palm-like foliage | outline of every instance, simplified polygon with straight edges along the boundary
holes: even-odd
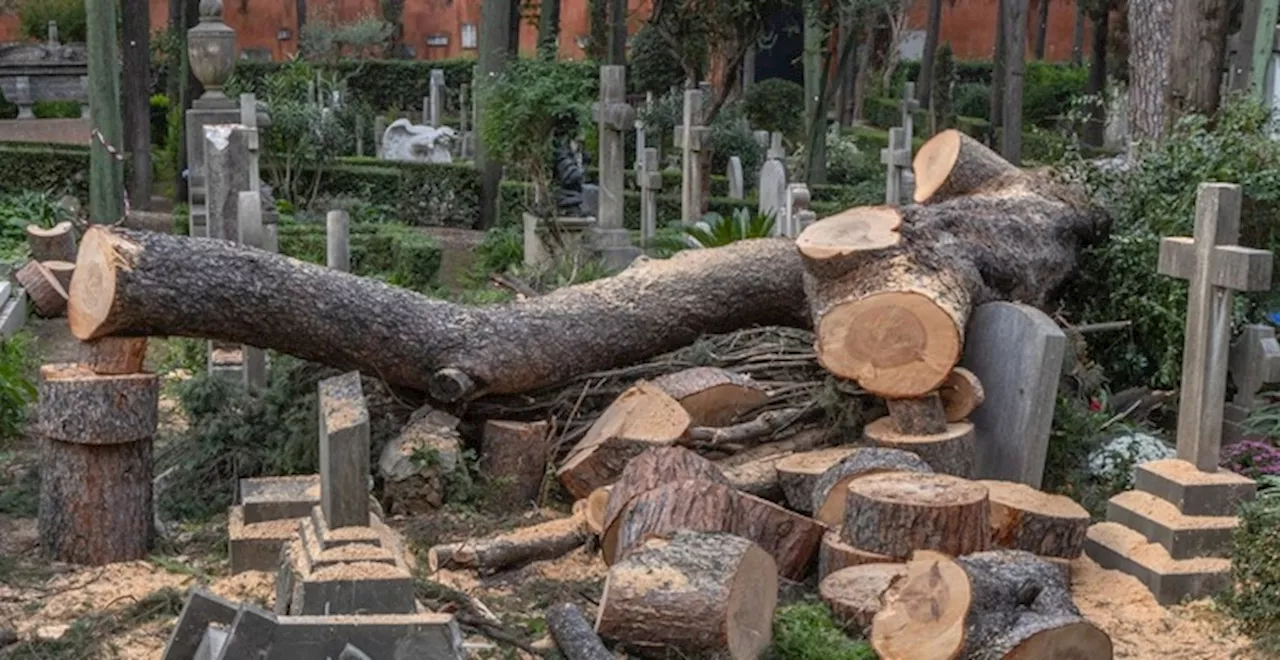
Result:
[[[684,229],[684,240],[689,247],[704,248],[724,246],[740,240],[773,236],[775,221],[774,215],[754,213],[746,208],[738,208],[731,218],[726,218],[715,213],[707,214],[700,222]]]

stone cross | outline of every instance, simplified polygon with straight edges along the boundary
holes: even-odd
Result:
[[[645,123],[637,117],[634,126],[636,132],[635,167],[637,171],[642,167],[644,160],[644,156],[647,145],[647,136]],[[654,96],[652,92],[646,92],[645,108],[646,112],[651,111],[654,103]]]
[[[910,143],[906,141],[906,129],[899,127],[889,129],[889,147],[881,150],[881,163],[886,165],[886,189],[885,204],[893,206],[901,205],[904,195],[903,172],[911,167],[911,154]]]
[[[1177,455],[1203,471],[1214,472],[1218,469],[1224,416],[1233,291],[1268,291],[1271,283],[1272,256],[1270,252],[1238,246],[1241,188],[1235,184],[1205,183],[1200,185],[1197,198],[1194,237],[1167,237],[1161,240],[1158,267],[1159,274],[1190,280],[1177,434]]]
[[[239,103],[240,119],[240,124],[250,130],[246,138],[248,142],[250,167],[249,174],[249,191],[259,191],[261,186],[260,163],[260,147],[257,117],[257,108],[256,95],[249,93],[241,94]]]
[[[440,127],[442,124],[445,88],[445,82],[444,71],[440,69],[432,69],[430,73],[428,117],[426,123],[433,127]]]
[[[803,229],[816,220],[816,216],[810,208],[810,192],[805,183],[791,183],[786,188],[786,201],[785,210],[779,222],[783,222],[779,234],[792,238],[797,237]]]
[[[767,150],[770,146],[770,132],[763,130],[755,130],[753,133],[753,137],[757,144],[763,149]]]
[[[1235,387],[1235,394],[1225,408],[1224,443],[1229,444],[1239,440],[1243,433],[1243,424],[1257,402],[1257,393],[1266,384],[1280,382],[1280,344],[1276,339],[1275,329],[1268,325],[1251,324],[1244,327],[1240,335],[1232,345],[1228,362],[1230,381]]]
[[[899,104],[902,115],[902,125],[905,134],[904,138],[908,161],[913,157],[914,133],[914,113],[920,109],[920,104],[915,98],[915,82],[906,82],[904,86],[903,96]],[[907,167],[901,171],[901,192],[904,198],[909,201],[913,198],[915,181],[912,167],[910,162]]]
[[[676,127],[675,138],[675,146],[683,150],[681,192],[682,223],[686,225],[691,225],[701,220],[701,169],[700,154],[703,149],[703,143],[709,134],[709,128],[700,124],[703,120],[703,92],[699,89],[686,89],[684,93],[683,120],[681,126]]]
[[[326,223],[327,267],[345,272],[350,272],[349,215],[343,211],[329,211],[326,217]]]
[[[370,423],[359,372],[352,372],[321,381],[318,385],[319,403],[321,506],[328,527],[332,529],[354,526],[365,527],[369,525]]]
[[[786,156],[786,151],[783,145],[782,136],[781,132],[772,132],[770,135],[769,147],[767,153],[767,159],[785,160]]]
[[[49,46],[58,45],[60,42],[58,26],[56,20],[49,20],[47,26],[47,39]]]
[[[734,199],[743,199],[745,195],[744,174],[741,159],[737,156],[732,156],[729,160],[727,171],[728,185],[728,197]]]
[[[641,191],[641,229],[642,245],[648,246],[652,241],[656,233],[657,223],[657,200],[662,187],[662,174],[659,167],[658,149],[650,147],[644,150],[640,166],[636,168],[637,184]]]
[[[630,235],[624,226],[625,162],[625,133],[635,122],[635,110],[625,102],[626,87],[625,65],[607,65],[599,68],[601,100],[594,105],[595,118],[598,123],[599,161],[599,196],[598,223],[592,233],[598,249],[607,267],[619,270],[626,267],[638,254],[631,244]]]

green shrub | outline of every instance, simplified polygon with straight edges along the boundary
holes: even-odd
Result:
[[[84,202],[88,201],[89,183],[89,152],[87,148],[74,146],[7,143],[0,145],[0,192],[43,191],[54,197],[69,193]]]
[[[365,224],[353,223],[350,227],[350,248],[352,273],[362,276],[380,279],[392,284],[421,292],[429,291],[434,284],[441,263],[441,249],[435,240],[421,231],[395,224]],[[315,264],[324,264],[326,259],[326,228],[324,224],[282,221],[278,228],[280,253]]]
[[[630,65],[627,71],[631,89],[639,93],[651,92],[656,95],[666,94],[673,86],[681,85],[685,77],[680,61],[675,56],[654,27],[647,23],[632,38],[630,48]]]
[[[743,114],[743,103],[732,103],[725,106],[711,123],[708,146],[711,152],[711,161],[710,165],[712,173],[725,173],[731,156],[738,156],[741,161],[745,178],[744,183],[754,177],[763,163],[766,150],[755,140],[753,132]],[[725,190],[723,194],[727,194],[727,177],[725,183]]]
[[[962,117],[978,118],[986,121],[990,120],[991,86],[986,83],[960,83],[955,86],[953,93],[953,108],[956,115]]]
[[[984,143],[988,143],[991,133],[991,123],[985,119],[979,117],[959,116],[956,119],[956,129]]]
[[[935,58],[934,67],[934,81],[931,92],[932,111],[936,117],[936,129],[939,131],[954,127],[956,113],[953,98],[953,94],[955,82],[955,63],[952,49],[949,42],[938,47]]]
[[[754,129],[781,132],[790,139],[795,140],[799,138],[804,129],[804,88],[800,84],[779,78],[774,78],[756,82],[748,88],[743,100],[745,115]]]
[[[725,246],[737,241],[772,236],[775,224],[774,214],[763,215],[743,207],[735,210],[731,216],[725,216],[715,213],[710,213],[699,222],[684,229],[685,239],[692,247],[707,248]]]
[[[423,163],[408,165],[402,169],[400,194],[398,199],[399,217],[403,222],[421,226],[444,226],[473,227],[478,221],[481,183],[479,170],[472,166],[463,164],[437,164]]]
[[[35,400],[36,390],[30,379],[38,360],[34,350],[32,337],[23,331],[5,340],[0,340],[0,445],[18,436],[21,432],[26,419],[29,404]]]
[[[886,168],[880,163],[878,151],[858,148],[856,139],[849,136],[843,136],[837,141],[828,140],[827,149],[827,172],[829,181],[836,184],[854,184],[869,180],[883,180]],[[815,186],[810,185],[811,195],[816,195]]]
[[[31,190],[22,190],[17,192],[0,195],[0,260],[8,261],[27,256],[27,245],[25,227],[31,223],[44,228],[51,228],[59,222],[71,219],[70,214],[56,203],[51,195]]]
[[[66,118],[75,119],[81,117],[81,103],[73,100],[64,100],[56,101],[48,100],[46,101],[37,101],[33,104],[32,111],[37,119],[55,119]]]
[[[766,657],[775,660],[874,660],[878,656],[864,641],[855,641],[846,636],[835,620],[830,610],[823,602],[803,602],[778,608],[774,616],[773,631],[773,643]]]
[[[476,260],[474,267],[477,274],[485,274],[495,272],[504,272],[523,263],[523,230],[518,227],[508,226],[493,228],[487,231],[483,240],[474,250]]]
[[[1085,94],[1087,84],[1088,70],[1084,67],[1054,65],[1038,62],[1028,62],[1024,79],[1023,120],[1025,125],[1048,126],[1056,118],[1064,114],[1074,98]]]
[[[31,39],[45,41],[48,35],[48,23],[53,20],[58,24],[59,40],[64,43],[85,42],[87,22],[84,2],[80,0],[23,0],[18,8],[20,24],[19,28],[22,34]]]
[[[1253,638],[1255,649],[1268,658],[1280,653],[1280,477],[1266,476],[1259,479],[1259,494],[1256,500],[1241,508],[1238,526],[1233,534],[1231,572],[1235,588],[1225,590],[1219,598],[1242,632]]]

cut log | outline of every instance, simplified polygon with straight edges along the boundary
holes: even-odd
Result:
[[[713,427],[703,426],[690,427],[688,434],[689,445],[704,449],[714,449],[718,446],[735,445],[745,445],[757,443],[783,429],[795,421],[805,412],[805,408],[786,408],[766,411],[747,421],[726,426]]]
[[[561,557],[584,544],[588,537],[581,517],[571,516],[515,530],[511,532],[487,538],[440,545],[431,548],[428,553],[429,568],[433,572],[443,569],[473,569],[483,574],[490,574],[524,565],[531,562]]]
[[[808,226],[796,242],[805,268],[805,285],[816,332],[816,352],[821,365],[838,377],[855,380],[866,390],[887,399],[917,398],[937,389],[956,365],[963,342],[963,332],[973,306],[993,300],[1016,300],[1037,306],[1047,306],[1076,268],[1078,247],[1095,237],[1107,216],[1071,188],[1046,185],[1014,187],[983,196],[960,197],[925,206],[855,208]]]
[[[831,467],[852,454],[858,451],[858,447],[842,446],[797,453],[791,455],[779,461],[776,466],[779,482],[790,508],[806,514],[812,512],[814,486],[819,478]]]
[[[770,555],[748,540],[730,534],[679,532],[668,538],[652,538],[609,570],[595,625],[600,635],[641,651],[664,653],[674,649],[688,655],[753,660],[760,657],[772,641],[772,622],[778,594],[778,569]]]
[[[785,439],[753,447],[717,461],[717,465],[727,472],[731,468],[740,466],[766,458],[782,458],[792,453],[807,451],[823,447],[835,441],[837,434],[826,428],[812,427],[800,430]]]
[[[152,439],[148,437],[137,441],[108,444],[84,444],[43,437],[41,443],[40,495],[38,528],[41,548],[45,556],[58,561],[94,566],[147,558],[153,536],[152,517]]]
[[[826,470],[814,483],[812,494],[812,511],[815,518],[830,527],[842,525],[844,518],[847,485],[856,478],[882,472],[897,471],[923,473],[932,473],[931,467],[915,454],[897,449],[871,447],[859,449]]]
[[[935,472],[968,478],[974,476],[976,456],[976,439],[973,424],[965,421],[946,424],[944,432],[930,435],[912,435],[899,432],[891,417],[883,417],[864,426],[864,438],[875,446],[902,450],[919,455]]]
[[[696,367],[662,376],[653,380],[652,384],[665,392],[680,403],[690,415],[692,427],[723,427],[734,423],[740,415],[758,407],[768,400],[769,396],[765,388],[749,377],[715,367]]]
[[[604,533],[602,539],[602,552],[606,563],[613,563],[616,558],[620,517],[626,506],[636,497],[662,485],[682,481],[700,481],[728,484],[723,474],[715,464],[693,452],[681,447],[662,447],[647,450],[629,461],[610,490],[604,513]]]
[[[947,660],[955,658],[1022,660],[1072,660],[1083,658],[1110,660],[1113,656],[1112,642],[1106,634],[1083,618],[1074,603],[1060,569],[1030,553],[1002,549],[953,559],[939,553],[923,551],[916,553],[907,567],[906,577],[896,581],[884,595],[881,611],[874,617],[869,641],[883,660]]]
[[[949,129],[936,135],[922,146],[913,161],[913,172],[915,176],[914,200],[918,203],[935,202],[956,196],[972,194],[986,190],[997,190],[1022,180],[1026,175],[1018,168],[978,141],[957,130]]]
[[[77,267],[85,276],[73,281],[70,319],[73,333],[82,340],[106,336],[186,336],[221,340],[281,351],[346,370],[359,369],[391,383],[454,400],[490,393],[519,393],[563,382],[582,374],[630,365],[689,344],[702,335],[757,325],[808,325],[799,260],[789,239],[747,240],[721,248],[678,253],[670,259],[646,261],[617,275],[518,303],[471,308],[428,298],[398,287],[230,243],[95,226],[85,233]]]
[[[77,254],[75,236],[72,222],[59,222],[53,228],[45,229],[32,224],[26,227],[27,241],[32,259],[38,261],[58,261],[75,262]]]
[[[785,502],[785,496],[779,483],[776,466],[779,461],[794,453],[819,448],[826,444],[831,435],[823,429],[805,429],[786,439],[758,446],[717,461],[730,485],[743,492],[774,502]]]
[[[871,563],[842,569],[829,574],[820,581],[819,595],[830,607],[837,621],[850,635],[865,638],[875,616],[881,608],[881,599],[894,580],[906,574],[906,563]]]
[[[826,532],[823,537],[819,557],[819,580],[835,572],[849,567],[875,563],[895,563],[894,558],[879,554],[865,551],[848,544],[841,539],[841,528],[837,526]]]
[[[752,540],[772,555],[782,576],[797,581],[804,579],[817,552],[825,527],[813,520],[796,514],[765,500],[741,493],[724,484],[705,481],[690,480],[671,483],[650,490],[632,499],[619,517],[615,558],[620,561],[652,535],[665,535],[681,529],[710,532],[727,532]]]
[[[25,290],[29,298],[33,303],[38,314],[43,317],[52,318],[63,314],[67,308],[67,292],[48,268],[39,262],[31,259],[13,275],[17,281]]]
[[[143,370],[148,344],[147,338],[104,338],[85,343],[83,363],[92,371],[100,375],[114,375],[138,373]]]
[[[562,603],[549,608],[545,614],[548,629],[560,652],[566,660],[614,660],[614,654],[606,648],[598,635],[577,606],[571,603]]]
[[[481,473],[489,482],[486,493],[489,502],[500,509],[508,511],[522,510],[538,504],[543,480],[546,475],[548,456],[553,450],[548,423],[544,421],[530,422],[487,420],[483,426],[479,464]]]
[[[952,423],[967,420],[970,414],[985,401],[985,391],[979,379],[970,371],[961,367],[955,367],[939,389],[943,405],[946,421]]]
[[[1072,559],[1080,556],[1090,520],[1088,512],[1079,504],[1065,496],[1046,493],[1021,483],[985,480],[977,482],[987,488],[990,500],[990,520],[993,546],[1026,551],[1043,556]]]
[[[159,381],[157,375],[147,373],[108,375],[95,374],[88,366],[80,364],[48,364],[41,367],[38,387],[39,407],[35,431],[39,435],[65,442],[84,444],[111,444],[128,443],[154,437],[158,421]]]
[[[585,523],[588,529],[597,536],[603,535],[605,528],[605,514],[612,486],[605,486],[595,490],[586,498]]]
[[[64,291],[69,292],[75,269],[75,265],[73,261],[50,260],[41,262],[50,272],[59,283]]]
[[[918,436],[945,433],[947,426],[947,421],[941,398],[937,392],[931,392],[921,397],[912,399],[892,399],[886,400],[889,415],[900,434]]]
[[[565,459],[557,473],[559,480],[574,497],[585,497],[594,489],[614,483],[630,460],[648,449],[673,445],[687,434],[690,418],[677,401],[652,384],[642,382],[625,391],[603,412]]]
[[[846,489],[846,509],[841,539],[854,547],[900,560],[909,557],[914,550],[934,550],[957,556],[988,549],[990,540],[988,495],[985,488],[973,482],[948,475],[895,472],[867,476],[851,481]]]

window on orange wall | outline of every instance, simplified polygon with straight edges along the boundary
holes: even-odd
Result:
[[[477,26],[473,23],[464,23],[461,28],[461,47],[464,49],[477,49]]]

